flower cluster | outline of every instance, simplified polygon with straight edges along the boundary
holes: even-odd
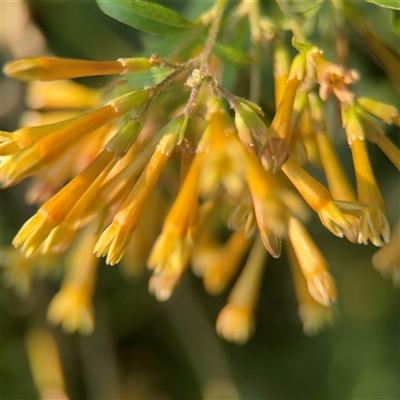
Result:
[[[25,118],[26,126],[13,132],[1,132],[1,186],[7,188],[31,176],[26,201],[41,204],[36,214],[24,224],[12,243],[23,252],[15,264],[11,255],[5,261],[14,276],[25,274],[22,291],[26,292],[37,258],[64,257],[67,271],[60,290],[49,305],[48,320],[70,331],[93,332],[94,316],[91,301],[94,291],[98,257],[105,257],[107,264],[123,263],[128,271],[135,274],[145,262],[152,273],[148,288],[161,302],[168,299],[189,267],[203,280],[205,288],[210,294],[220,294],[234,279],[226,304],[216,320],[216,331],[225,339],[239,343],[245,343],[255,330],[255,314],[267,257],[280,258],[282,247],[288,253],[301,319],[306,333],[312,334],[332,318],[331,306],[336,300],[336,287],[327,262],[305,227],[313,210],[331,234],[359,243],[382,247],[372,260],[374,266],[398,282],[400,274],[397,226],[391,242],[391,230],[385,214],[385,204],[374,176],[365,142],[375,143],[399,170],[400,152],[384,133],[378,121],[400,126],[399,112],[392,106],[369,98],[356,96],[349,86],[359,79],[359,73],[329,62],[319,48],[310,44],[296,44],[298,53],[291,61],[288,50],[276,35],[267,34],[267,26],[260,19],[260,28],[273,49],[276,111],[268,127],[263,111],[256,103],[230,93],[219,83],[220,60],[209,62],[222,15],[224,2],[211,10],[215,18],[203,19],[212,26],[202,54],[182,63],[168,62],[157,57],[124,59],[106,62],[50,58],[23,59],[11,62],[3,68],[6,75],[28,82],[27,103],[36,113]],[[357,187],[354,191],[340,162],[327,128],[323,103],[332,95],[335,99],[353,160]],[[161,120],[157,103],[168,86],[178,84],[184,75],[191,92],[188,102],[176,105],[168,114],[169,122]],[[75,82],[73,78],[98,75],[119,75],[105,90],[93,90]],[[162,68],[166,76],[158,82],[133,88],[129,76]],[[305,169],[308,163],[320,166],[326,178],[327,188]],[[217,233],[229,228],[227,240],[222,243]]]

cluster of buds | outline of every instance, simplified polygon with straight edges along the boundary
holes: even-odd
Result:
[[[17,281],[21,270],[24,275],[23,293],[27,290],[32,275],[43,260],[54,263],[54,257],[64,257],[67,271],[60,290],[49,305],[48,320],[70,331],[93,332],[94,316],[91,301],[94,291],[98,257],[105,257],[107,265],[124,264],[126,270],[137,273],[145,262],[152,273],[148,288],[161,302],[168,299],[189,267],[203,280],[205,288],[210,294],[220,294],[236,277],[227,300],[216,321],[216,331],[225,339],[239,343],[245,343],[255,330],[255,316],[267,255],[277,259],[285,248],[291,266],[300,315],[306,333],[312,334],[332,318],[331,306],[336,300],[336,287],[327,262],[305,227],[313,210],[331,233],[355,243],[371,243],[382,248],[373,258],[373,265],[399,282],[400,270],[397,229],[392,242],[383,199],[373,173],[367,152],[366,141],[375,142],[399,170],[400,152],[384,133],[376,119],[400,126],[400,115],[394,107],[368,98],[357,98],[348,87],[359,78],[357,73],[328,62],[320,49],[310,45],[298,46],[299,53],[291,60],[283,44],[274,46],[275,114],[268,128],[261,108],[253,102],[231,94],[219,83],[218,75],[211,72],[207,53],[182,64],[169,63],[156,57],[100,62],[46,58],[17,60],[4,67],[5,75],[28,82],[28,105],[39,111],[40,122],[25,119],[26,126],[14,132],[1,132],[1,186],[8,187],[32,176],[27,195],[27,202],[42,204],[35,215],[25,223],[12,242],[22,253],[15,264],[11,250],[7,249],[10,281]],[[340,163],[326,127],[323,103],[333,94],[341,110],[341,119],[353,159],[357,190],[353,190]],[[157,97],[181,75],[191,73],[186,83],[192,91],[187,106],[176,106],[165,125],[157,115]],[[124,77],[156,68],[161,64],[168,71],[160,82],[134,89]],[[104,91],[87,88],[69,79],[97,75],[121,75]],[[308,163],[321,166],[329,187],[324,186],[305,169]],[[229,228],[228,240],[222,243],[216,233]],[[223,105],[227,99],[231,112]]]

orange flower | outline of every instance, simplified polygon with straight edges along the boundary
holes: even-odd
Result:
[[[336,301],[336,289],[332,278],[328,270],[327,262],[309,235],[305,228],[298,219],[291,217],[289,221],[288,236],[304,276],[307,282],[309,292],[314,299],[321,304],[327,306]]]
[[[116,61],[91,61],[70,59],[54,58],[43,58],[29,58],[17,60],[6,64],[3,69],[4,73],[9,76],[24,81],[48,81],[81,77],[105,75],[119,74],[150,69],[152,66],[147,59],[120,59]]]
[[[293,108],[297,90],[304,77],[305,71],[305,54],[300,54],[295,57],[292,63],[286,85],[280,102],[273,120],[268,130],[266,137],[266,142],[261,150],[261,161],[265,169],[270,169],[273,158],[274,162],[273,173],[277,172],[288,158],[288,147],[291,141],[292,117]]]
[[[225,339],[240,344],[244,344],[253,334],[255,330],[254,315],[258,300],[261,287],[263,274],[265,269],[266,259],[267,254],[261,241],[258,238],[254,243],[247,261],[233,287],[228,298],[227,305],[222,309],[217,318],[216,327],[217,333]]]
[[[390,237],[390,228],[385,215],[385,208],[383,199],[375,179],[370,163],[364,139],[364,132],[363,127],[358,117],[354,103],[347,106],[342,106],[342,114],[343,124],[346,131],[347,139],[351,149],[356,178],[358,200],[365,208],[361,210],[360,229],[358,238],[358,242],[366,244],[370,240],[375,246],[382,246],[383,242],[389,243]]]
[[[95,287],[95,283],[98,261],[91,251],[95,243],[96,239],[89,230],[86,230],[77,245],[69,255],[67,262],[67,274],[63,281],[62,287],[49,304],[47,318],[53,325],[62,324],[63,329],[68,333],[72,333],[78,330],[83,334],[90,334],[94,329],[94,315],[92,303],[92,298]]]
[[[339,207],[354,209],[361,208],[352,203],[348,204],[344,202],[339,203],[334,201],[331,195],[327,189],[303,169],[293,160],[289,158],[282,168],[282,170],[294,185],[299,192],[312,209],[317,212],[324,226],[336,236],[343,237],[343,228],[352,229],[352,223],[346,219]]]
[[[332,308],[322,304],[314,299],[311,295],[307,286],[307,282],[303,274],[293,248],[289,240],[285,240],[285,249],[288,256],[293,278],[295,292],[298,303],[298,314],[303,324],[303,330],[306,335],[313,336],[325,325],[332,322],[333,317],[332,314]]]
[[[25,128],[12,134],[8,134],[2,133],[2,135],[17,145],[22,151],[13,153],[0,167],[1,171],[1,178],[3,186],[8,186],[35,173],[57,161],[66,151],[76,144],[89,133],[93,132],[141,104],[146,98],[148,94],[146,90],[134,91],[111,101],[105,106],[97,110],[82,115],[71,120],[61,122],[54,124],[37,127]],[[7,147],[9,142],[6,142]]]

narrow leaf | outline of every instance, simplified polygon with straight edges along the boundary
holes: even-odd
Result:
[[[377,5],[381,7],[386,8],[397,10],[400,10],[400,1],[398,0],[365,0],[368,2]]]
[[[214,47],[214,52],[228,61],[232,62],[236,64],[252,64],[255,60],[255,59],[246,55],[234,48],[229,46],[223,45],[216,43]]]
[[[171,69],[158,67],[154,67],[147,71],[140,72],[128,74],[126,75],[128,82],[132,87],[132,88],[137,89],[146,87],[153,86],[161,82],[169,76],[173,72]]]
[[[115,19],[132,27],[154,35],[166,36],[173,35],[180,33],[185,29],[190,29],[196,26],[196,25],[188,21],[175,12],[157,4],[145,1],[135,0],[125,1],[127,0],[96,0],[99,7],[104,13]]]

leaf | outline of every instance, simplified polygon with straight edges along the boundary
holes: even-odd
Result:
[[[128,83],[130,84],[133,89],[137,89],[156,85],[161,82],[169,76],[169,75],[174,72],[170,69],[161,67],[154,67],[147,71],[140,72],[128,74],[126,75]]]
[[[216,43],[214,47],[214,49],[215,53],[227,60],[236,64],[247,64],[245,65],[252,64],[255,60],[255,59],[246,55],[234,48],[229,46],[223,45]]]
[[[130,26],[150,34],[164,36],[174,35],[183,32],[181,30],[190,29],[198,26],[188,21],[175,12],[157,4],[146,1],[134,0],[96,0],[99,7],[105,14],[117,20]]]
[[[387,8],[396,10],[400,10],[400,1],[398,0],[365,0],[368,2],[384,8]]]
[[[393,29],[397,35],[400,35],[400,11],[396,10],[392,10],[391,15],[391,22]]]

